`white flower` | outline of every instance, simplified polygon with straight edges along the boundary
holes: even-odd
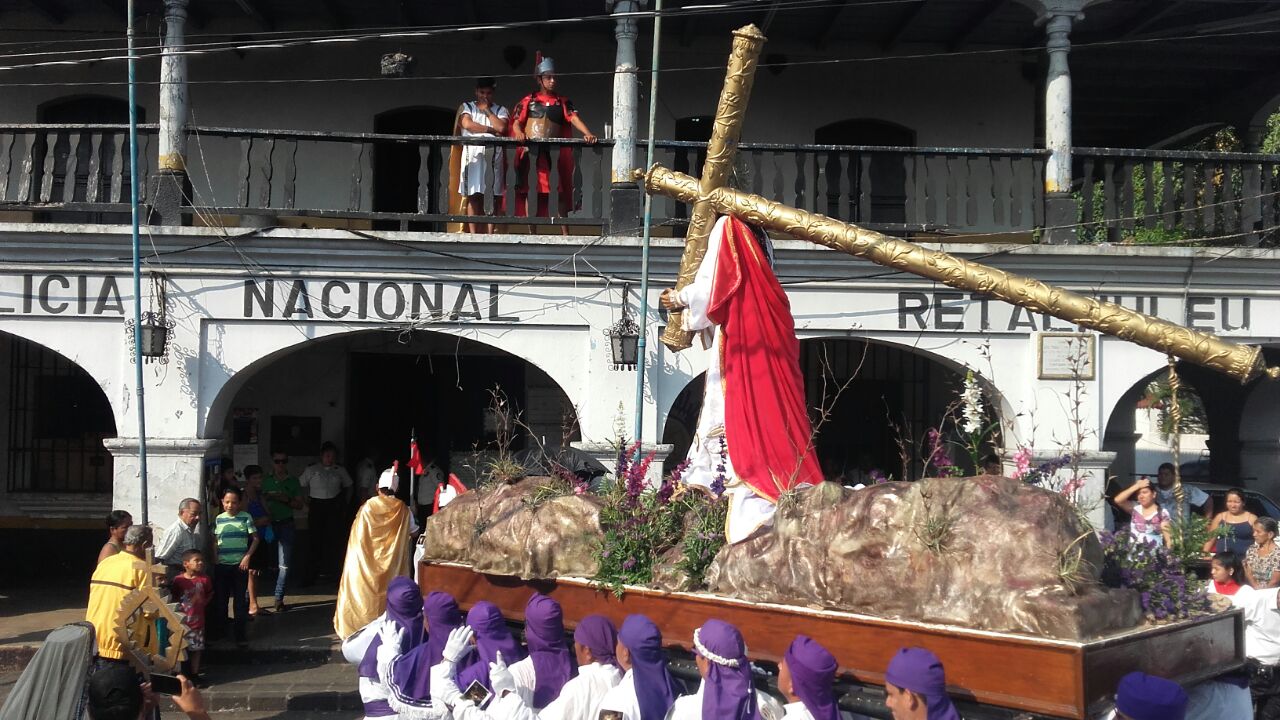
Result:
[[[982,430],[984,416],[981,391],[972,372],[968,372],[964,382],[964,387],[961,397],[963,404],[963,421],[961,425],[964,432],[970,435],[975,435]]]

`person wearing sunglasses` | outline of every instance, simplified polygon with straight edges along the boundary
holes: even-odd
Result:
[[[287,608],[284,601],[286,583],[295,540],[294,511],[304,507],[299,480],[290,474],[288,468],[289,456],[282,452],[272,452],[272,469],[263,477],[262,494],[267,502],[267,507],[274,530],[278,569],[274,593],[274,612],[284,612]]]

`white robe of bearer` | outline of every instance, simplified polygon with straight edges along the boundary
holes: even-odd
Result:
[[[612,689],[620,683],[622,673],[616,666],[594,663],[578,667],[578,675],[565,684],[557,698],[537,713],[539,720],[597,720],[603,702]],[[518,687],[521,680],[517,679]]]
[[[703,688],[701,683],[697,692],[692,695],[688,695],[677,698],[666,720],[703,720],[702,705],[702,698]],[[755,691],[759,714],[762,720],[784,720],[784,707],[772,696],[759,691]]]
[[[726,493],[731,500],[726,524],[726,538],[731,544],[745,539],[761,526],[771,521],[775,508],[772,502],[759,496],[737,477],[728,454],[725,436],[725,396],[721,360],[721,330],[707,317],[720,246],[729,218],[725,216],[718,219],[711,232],[706,253],[693,282],[678,293],[678,301],[686,307],[682,315],[684,331],[700,333],[705,347],[709,337],[711,359],[705,376],[704,397],[695,435],[687,457],[689,464],[682,479],[685,483],[710,488],[719,475],[723,474]]]
[[[620,681],[608,691],[601,702],[597,712],[596,718],[600,711],[611,711],[621,713],[624,720],[641,720],[638,700],[635,689],[633,672],[628,670],[623,675]]]

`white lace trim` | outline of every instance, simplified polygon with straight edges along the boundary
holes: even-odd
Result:
[[[739,660],[735,658],[726,658],[718,655],[708,650],[700,641],[700,628],[695,629],[693,639],[695,647],[698,653],[708,660],[719,665],[732,668],[738,668],[740,665]],[[744,656],[745,654],[745,645],[744,647]]]

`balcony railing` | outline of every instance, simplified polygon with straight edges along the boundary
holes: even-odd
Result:
[[[189,131],[187,213],[199,224],[333,225],[442,231],[468,219],[458,200],[453,156],[464,144],[458,137],[192,127]],[[936,238],[1030,241],[1045,227],[1044,150],[765,144],[742,143],[734,170],[734,185],[790,204],[894,234]],[[1079,203],[1078,231],[1085,241],[1184,244],[1198,242],[1244,246],[1275,241],[1280,221],[1280,156],[1268,155],[1077,148],[1074,153],[1075,196]],[[36,220],[122,222],[128,219],[127,127],[119,125],[0,125],[0,209],[32,214]],[[611,142],[588,145],[581,139],[525,142],[528,162],[516,163],[518,142],[502,138],[467,138],[466,144],[488,146],[502,157],[501,193],[487,192],[483,203],[490,220],[509,229],[540,225],[577,226],[599,233],[610,216]],[[705,143],[662,141],[656,143],[657,162],[696,176],[706,155]],[[690,210],[672,200],[657,198],[654,215],[658,234],[682,234]],[[140,179],[144,193],[154,172],[157,126],[140,128]],[[537,217],[537,193],[520,193],[521,188],[537,188],[537,166],[549,164],[566,166],[566,172],[549,172],[546,217]]]

